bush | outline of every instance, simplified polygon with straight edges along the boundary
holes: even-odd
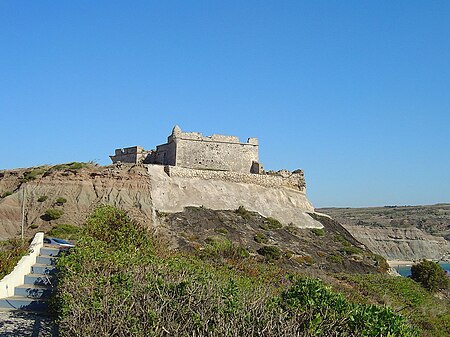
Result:
[[[34,223],[30,225],[29,228],[31,229],[35,229],[39,227],[39,225]]]
[[[282,224],[276,219],[271,217],[267,217],[266,220],[260,227],[265,230],[273,230],[277,229],[282,228]]]
[[[418,282],[425,288],[433,292],[440,290],[449,289],[449,280],[442,267],[437,263],[430,261],[425,260],[421,262],[412,266],[411,269],[411,278],[417,282]]]
[[[241,205],[241,206],[237,207],[239,208],[235,210],[235,213],[240,215],[240,216],[246,220],[249,220],[251,216],[251,214],[245,207]]]
[[[282,254],[281,250],[277,247],[273,246],[264,246],[257,250],[257,251],[260,255],[264,256],[268,261],[279,259],[282,255]]]
[[[62,197],[58,197],[56,200],[56,204],[60,206],[61,206],[68,201],[67,200],[67,199]]]
[[[207,244],[204,250],[204,255],[212,257],[237,258],[245,258],[249,256],[248,251],[243,247],[237,246],[233,244],[230,240],[223,236],[214,236],[212,237],[207,237],[205,240],[206,244]]]
[[[62,210],[58,209],[57,209],[51,208],[53,209],[48,209],[45,213],[45,215],[44,215],[47,220],[55,220],[60,218],[64,213]]]
[[[10,239],[5,241],[1,242],[0,253],[0,279],[1,279],[8,274],[13,270],[17,263],[21,258],[23,256],[27,253],[29,244],[27,241],[23,241],[18,239]]]
[[[325,232],[323,228],[313,228],[312,231],[316,236],[324,236],[325,234]]]
[[[363,250],[355,246],[344,246],[346,247],[342,247],[339,251],[347,255],[351,255],[360,254],[364,251]]]
[[[31,170],[24,172],[23,176],[21,179],[22,182],[28,182],[34,180],[40,175],[44,174],[45,170],[45,168],[41,167],[36,167],[38,168],[34,168]]]
[[[169,254],[162,252],[161,257],[153,250],[151,240],[147,233],[135,224],[122,211],[106,206],[95,210],[88,220],[80,240],[71,253],[58,258],[57,266],[60,271],[56,294],[51,303],[58,316],[60,336],[258,336],[274,337],[301,336],[385,336],[412,337],[416,335],[402,317],[383,307],[351,304],[332,292],[318,281],[301,281],[289,279],[281,275],[271,283],[267,277],[251,277],[225,266],[210,263],[186,254]],[[229,245],[223,238],[211,237],[207,245]]]
[[[55,226],[46,234],[50,236],[68,240],[74,240],[78,239],[81,233],[81,228],[70,224],[59,224]]]
[[[258,243],[260,243],[264,244],[268,243],[269,240],[268,239],[264,233],[258,233],[254,236],[254,240]]]
[[[36,200],[39,202],[43,202],[47,200],[48,198],[48,196],[44,195],[45,196],[41,196]]]
[[[12,193],[11,191],[6,191],[0,195],[0,198],[4,198],[13,194]]]

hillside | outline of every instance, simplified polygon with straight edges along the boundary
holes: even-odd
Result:
[[[450,249],[450,204],[439,204],[427,206],[394,206],[363,208],[323,208],[317,210],[331,216],[339,222],[359,240],[376,253],[381,255],[388,259],[397,260],[442,259],[449,259]]]
[[[94,207],[100,204],[110,204],[132,213],[135,218],[151,227],[156,221],[156,211],[167,212],[181,212],[185,206],[202,206],[213,209],[235,209],[242,205],[248,210],[255,211],[267,217],[274,217],[285,225],[291,224],[300,228],[322,228],[321,224],[310,217],[306,212],[313,212],[313,208],[303,192],[290,188],[281,187],[269,188],[257,184],[231,181],[222,179],[202,179],[197,177],[169,176],[161,165],[118,165],[103,166],[81,163],[72,163],[53,166],[44,166],[25,169],[0,171],[0,212],[0,238],[4,239],[16,236],[20,232],[22,193],[26,189],[25,232],[28,237],[40,230],[47,230],[57,223],[69,223],[80,226]],[[45,216],[45,212],[53,208],[64,212],[56,222]],[[58,198],[66,199],[64,203],[57,203]]]
[[[25,236],[30,237],[37,231],[47,232],[55,226],[62,224],[81,226],[93,209],[99,205],[108,204],[124,210],[143,226],[165,237],[173,249],[188,251],[202,250],[205,244],[215,240],[229,242],[244,247],[249,254],[258,256],[258,250],[265,246],[272,247],[284,263],[296,268],[321,269],[336,272],[342,271],[355,272],[374,272],[384,268],[381,260],[352,237],[342,226],[328,218],[313,214],[313,208],[303,193],[284,187],[270,188],[248,183],[239,183],[221,180],[168,176],[161,165],[113,165],[104,167],[85,163],[70,163],[61,165],[2,171],[0,175],[0,195],[5,195],[0,201],[0,235],[3,239],[15,237],[20,233],[22,196],[25,188],[26,197],[25,218]]]

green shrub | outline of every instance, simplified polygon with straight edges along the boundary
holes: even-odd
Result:
[[[47,235],[68,240],[74,240],[78,239],[81,233],[81,228],[70,224],[59,224],[55,226],[48,232],[47,231]]]
[[[264,233],[258,233],[254,236],[254,240],[258,243],[260,243],[264,244],[268,243],[269,240],[268,239]]]
[[[334,254],[330,254],[332,255],[327,256],[326,260],[332,263],[339,263],[339,264],[343,262],[344,260],[344,258],[340,255]]]
[[[216,231],[216,232],[224,235],[228,234],[228,230],[225,228],[218,228],[214,230]]]
[[[355,246],[345,246],[338,250],[341,252],[346,254],[347,255],[354,255],[363,253],[363,250]]]
[[[412,266],[411,269],[411,278],[417,282],[418,282],[425,288],[433,292],[440,290],[449,289],[449,280],[442,267],[437,263],[430,261],[425,260],[421,262]]]
[[[325,232],[323,228],[313,228],[311,231],[317,236],[324,236],[325,234]]]
[[[263,256],[269,261],[278,259],[282,256],[282,252],[281,251],[278,247],[272,246],[263,246],[257,250],[258,253]]]
[[[235,213],[239,215],[243,218],[247,220],[249,220],[251,216],[251,214],[245,207],[241,205],[241,206],[237,207],[239,208],[235,210]]]
[[[342,294],[333,292],[329,286],[325,286],[320,280],[310,279],[299,279],[287,290],[283,291],[281,295],[281,306],[289,309],[295,311],[305,312],[309,318],[305,323],[305,330],[309,332],[313,336],[323,336],[336,335],[331,333],[337,323],[341,326],[337,335],[352,336],[418,336],[417,332],[409,326],[406,320],[387,307],[381,307],[374,305],[350,303]]]
[[[38,168],[34,168],[31,170],[24,172],[23,176],[21,179],[22,182],[28,182],[34,180],[39,176],[44,174],[45,172],[45,168],[43,167],[36,167]]]
[[[28,248],[29,242],[16,239],[10,239],[5,241],[1,242],[0,253],[0,279],[1,279],[12,271],[20,259],[28,252]]]
[[[30,225],[29,228],[31,229],[35,229],[39,227],[39,225],[34,223]]]
[[[282,228],[282,225],[278,220],[271,217],[268,217],[263,224],[260,225],[260,229],[261,228],[265,230],[273,230],[277,229]]]
[[[48,209],[45,213],[45,218],[48,220],[55,220],[60,218],[64,213],[62,210],[58,209],[51,208],[53,209]]]
[[[78,162],[69,162],[71,163],[59,164],[51,167],[48,172],[55,171],[74,170],[78,170],[88,166],[88,163]]]
[[[39,202],[45,202],[48,198],[48,196],[44,195],[45,196],[41,196],[36,200]]]
[[[56,204],[60,206],[67,202],[67,199],[62,197],[58,197],[56,200]]]
[[[204,250],[204,255],[208,256],[230,258],[245,258],[249,256],[248,252],[245,248],[238,246],[234,245],[230,240],[223,236],[212,236],[205,239],[206,244],[207,244]]]
[[[0,195],[0,198],[4,198],[13,194],[12,193],[11,191],[6,191]]]
[[[167,251],[153,250],[151,239],[145,231],[133,222],[122,212],[106,206],[95,210],[89,218],[78,243],[71,253],[58,258],[57,266],[60,271],[56,294],[50,305],[57,313],[60,336],[250,336],[284,337],[293,336],[383,336],[416,337],[415,333],[405,322],[403,318],[384,307],[354,304],[350,303],[316,280],[297,280],[281,276],[272,282],[266,277],[250,277],[225,265],[220,265],[185,254],[167,254]],[[207,239],[209,246],[229,246],[225,238],[213,237]]]

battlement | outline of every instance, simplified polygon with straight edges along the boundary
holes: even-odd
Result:
[[[155,150],[146,150],[138,146],[115,150],[115,155],[110,157],[113,162],[155,164],[177,166],[196,169],[207,169],[223,171],[251,173],[261,173],[262,167],[258,161],[258,142],[257,138],[248,138],[247,143],[241,143],[238,137],[215,134],[210,136],[204,136],[198,132],[184,132],[176,125],[168,137],[167,143],[158,145]]]

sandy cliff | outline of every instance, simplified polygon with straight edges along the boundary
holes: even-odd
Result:
[[[305,213],[314,210],[303,192],[281,187],[271,189],[256,185],[218,180],[210,180],[175,177],[169,177],[159,165],[138,166],[134,165],[109,166],[105,167],[91,165],[91,166],[75,170],[69,169],[52,171],[47,168],[33,180],[22,183],[23,176],[29,169],[2,171],[0,177],[0,194],[10,190],[12,194],[0,199],[0,239],[17,236],[20,232],[22,193],[26,188],[25,234],[30,237],[36,231],[47,230],[57,223],[69,223],[79,225],[83,223],[87,215],[97,204],[111,204],[127,210],[132,213],[134,217],[150,226],[156,223],[155,211],[172,212],[182,211],[185,206],[203,206],[213,209],[235,209],[241,205],[252,211],[279,219],[284,224],[292,224],[301,228],[323,227]],[[43,216],[48,208],[57,208],[65,211],[59,220],[48,221]],[[62,205],[54,204],[58,197],[64,197],[68,201]],[[37,201],[42,195],[48,198],[42,202]]]

